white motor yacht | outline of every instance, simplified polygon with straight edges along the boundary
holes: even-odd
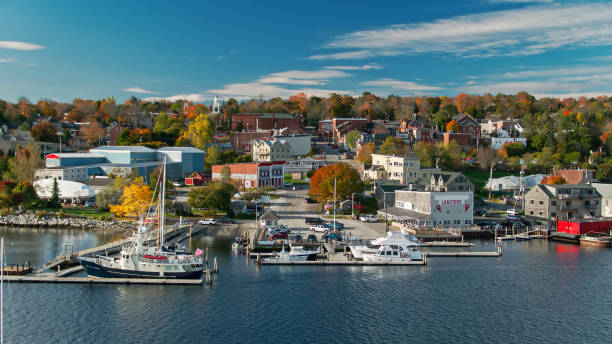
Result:
[[[288,253],[283,246],[281,252],[274,256],[265,258],[265,260],[272,261],[299,261],[316,260],[316,256],[320,251],[314,251],[304,250],[302,246],[291,246],[291,249]]]
[[[350,245],[349,247],[354,258],[357,259],[363,259],[363,253],[375,254],[380,247],[384,245],[394,248],[400,248],[404,251],[408,251],[408,249],[413,247],[422,246],[421,244],[415,236],[403,230],[399,232],[390,232],[384,237],[378,238],[374,240],[368,245]]]
[[[393,247],[382,245],[384,246],[379,247],[376,253],[363,253],[363,260],[367,262],[406,262],[418,260],[424,260],[421,252],[411,247],[408,251],[405,251],[400,248],[391,248]]]

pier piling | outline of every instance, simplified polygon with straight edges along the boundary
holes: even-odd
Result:
[[[208,268],[205,272],[206,275],[205,282],[207,285],[212,285],[212,283],[211,274],[209,269]]]
[[[218,271],[217,257],[214,257],[213,269],[214,273],[218,274],[219,270]]]

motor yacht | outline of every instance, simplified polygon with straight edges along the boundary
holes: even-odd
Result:
[[[384,237],[378,238],[374,240],[368,245],[350,245],[349,247],[354,258],[357,259],[363,259],[363,253],[375,254],[380,247],[384,245],[394,248],[400,248],[404,251],[408,251],[409,248],[423,246],[415,236],[403,230],[399,232],[390,232]]]
[[[414,261],[423,260],[422,253],[414,248],[410,248],[407,250],[403,250],[400,248],[393,248],[389,246],[384,245],[379,247],[376,253],[362,253],[363,260],[367,262],[407,262]]]

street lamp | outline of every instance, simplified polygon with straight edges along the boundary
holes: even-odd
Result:
[[[500,163],[502,162],[500,161],[496,162],[492,161],[491,163],[490,172],[489,189],[489,195],[488,200],[491,201],[491,197],[492,185],[493,182],[492,177],[493,167],[494,169],[495,164]]]
[[[61,155],[61,139],[64,134],[62,133],[64,132],[59,131],[55,134],[59,136],[59,152]]]

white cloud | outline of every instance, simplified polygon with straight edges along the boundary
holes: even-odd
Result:
[[[14,59],[12,58],[3,58],[5,59],[0,59],[0,63],[9,63],[14,62]]]
[[[264,84],[280,84],[303,85],[323,85],[331,78],[346,77],[351,75],[340,70],[326,69],[322,70],[309,71],[293,70],[276,73],[272,73],[259,79],[257,82]]]
[[[431,52],[448,53],[466,57],[513,56],[536,54],[562,47],[606,46],[612,45],[612,4],[604,3],[591,3],[589,4],[572,4],[537,6],[468,15],[417,24],[400,24],[377,29],[358,31],[337,37],[327,44],[327,48],[358,49],[353,51],[310,56],[313,60],[334,59],[357,59],[382,55],[382,52],[403,53],[420,53]]]
[[[550,3],[554,2],[554,0],[488,0],[489,3]]]
[[[0,48],[4,49],[19,50],[25,51],[30,50],[34,50],[45,49],[45,47],[40,45],[26,42],[10,41],[0,41]]]
[[[155,92],[138,87],[133,87],[129,88],[123,89],[124,91],[129,92],[147,94],[157,94],[159,93]]]
[[[153,102],[157,101],[162,102],[175,102],[180,100],[184,100],[192,102],[201,102],[208,98],[203,94],[186,94],[184,95],[177,95],[166,97],[150,97],[142,99],[145,101]]]
[[[388,78],[377,79],[379,80],[367,81],[360,84],[366,86],[385,87],[389,87],[393,89],[399,90],[416,91],[430,91],[443,89],[441,87],[419,84],[414,82],[408,81],[402,81],[394,79]]]
[[[372,57],[377,56],[395,56],[404,54],[403,52],[394,50],[381,50],[377,51],[365,50],[360,50],[356,51],[327,54],[313,55],[307,59],[314,60],[331,60],[354,59],[363,59]]]
[[[382,66],[374,63],[372,64],[368,64],[360,66],[327,66],[323,67],[326,69],[345,70],[375,70],[382,69]]]
[[[321,89],[311,88],[288,88],[267,84],[262,84],[258,82],[252,82],[250,83],[235,83],[226,85],[221,89],[208,90],[207,92],[211,94],[217,94],[238,99],[239,100],[249,99],[261,96],[265,98],[277,97],[281,97],[285,98],[298,93],[304,93],[310,96],[319,96],[323,97],[327,96],[331,93],[346,94],[351,94],[351,92],[344,90]]]

